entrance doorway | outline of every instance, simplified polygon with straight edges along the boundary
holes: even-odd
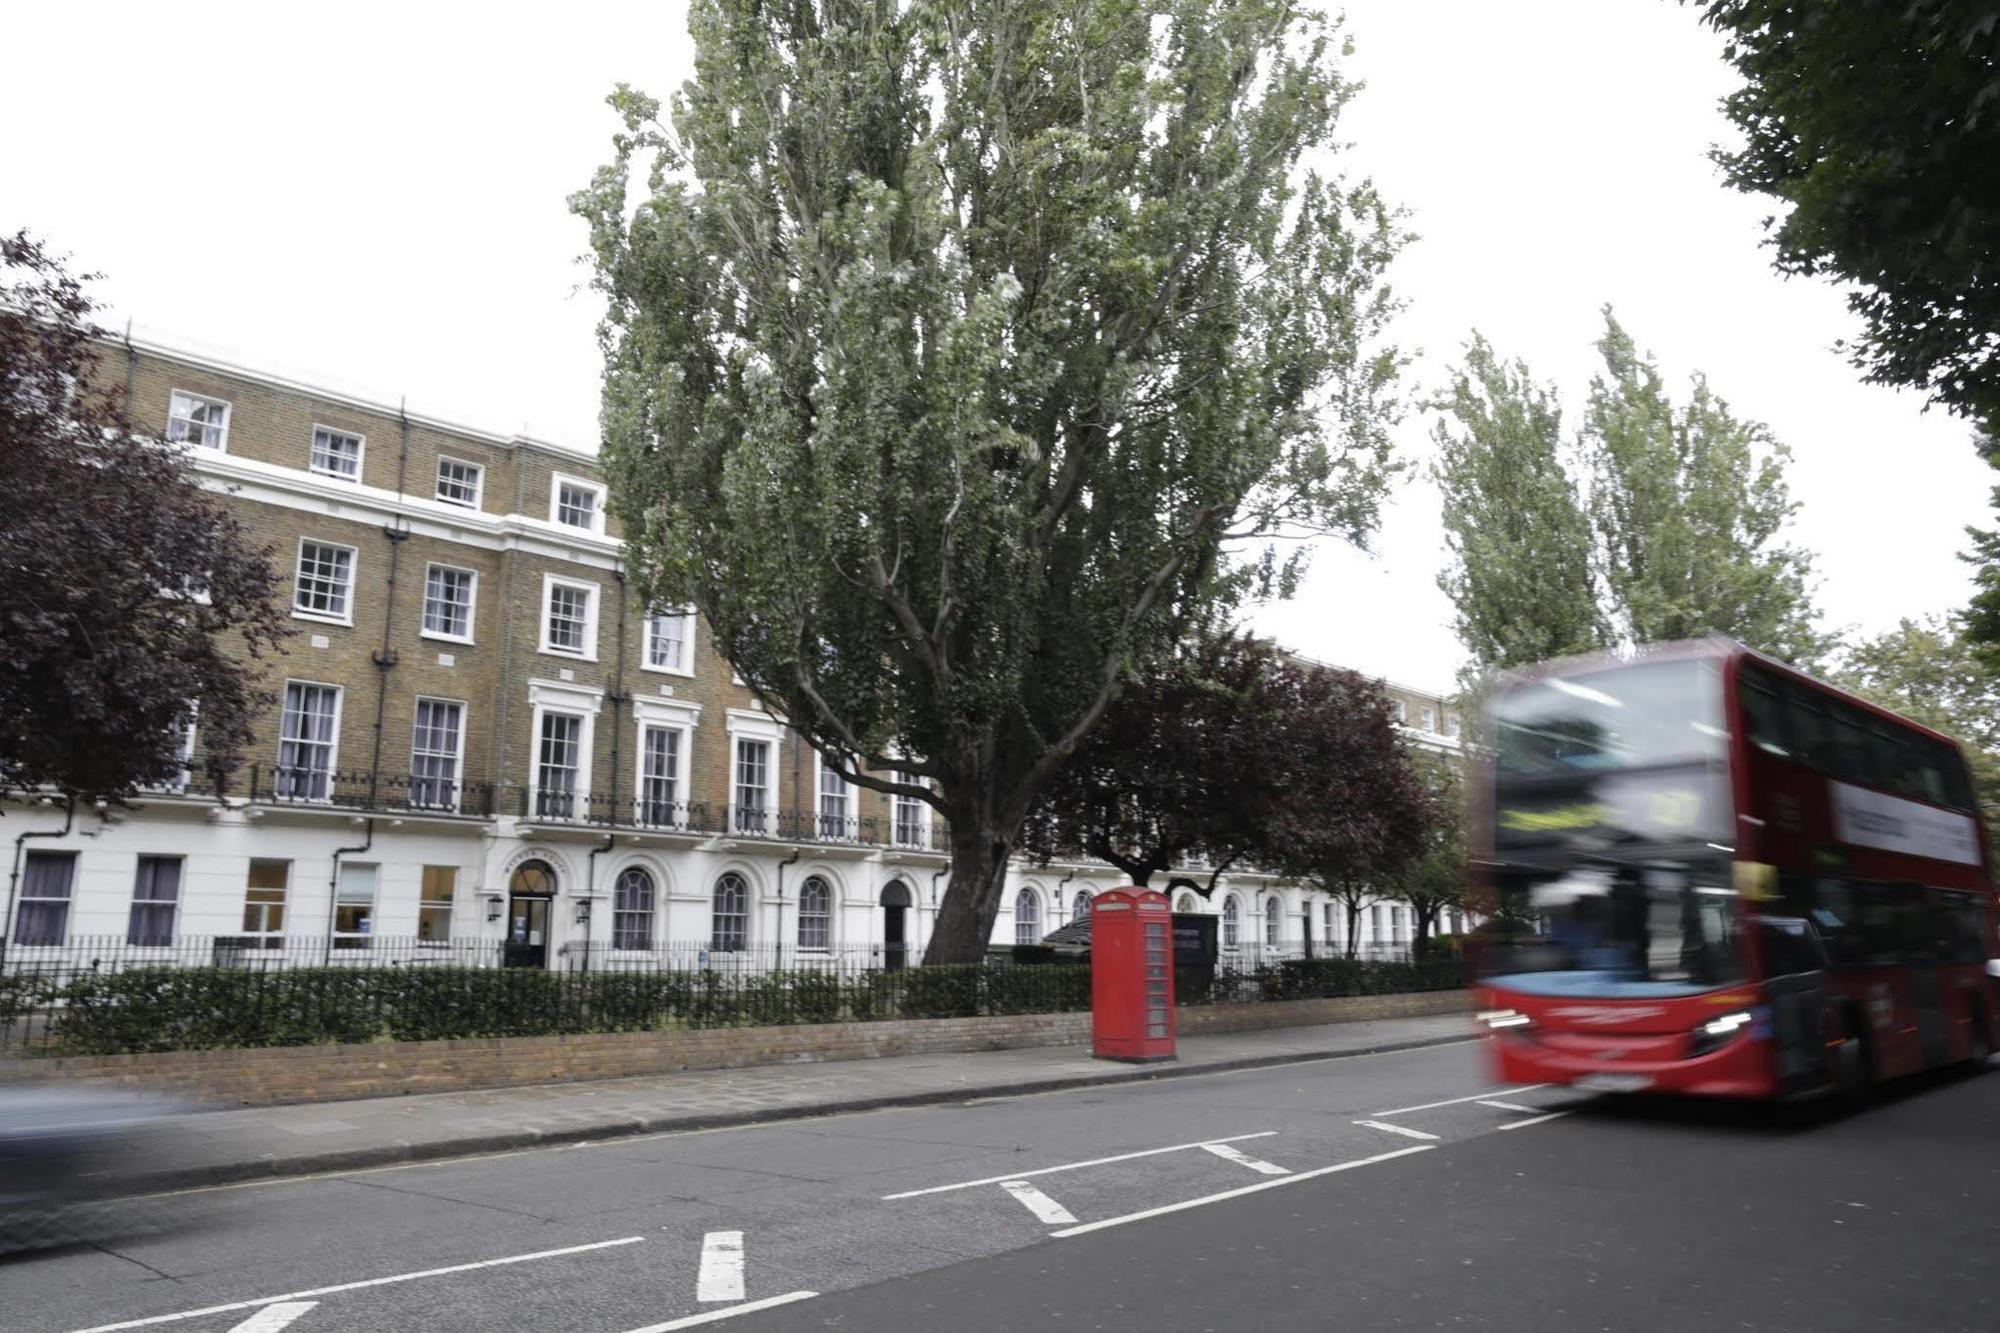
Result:
[[[907,918],[912,899],[908,886],[901,880],[894,880],[883,889],[880,900],[884,913],[884,969],[890,971],[902,970],[907,964],[908,953]]]
[[[504,966],[546,968],[548,961],[551,909],[557,885],[554,873],[546,863],[537,860],[523,863],[510,877],[508,910],[502,960]]]

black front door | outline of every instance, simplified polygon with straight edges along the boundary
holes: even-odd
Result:
[[[546,968],[548,955],[548,930],[551,902],[549,897],[516,894],[510,898],[503,961],[504,966]]]
[[[887,971],[903,970],[907,959],[906,920],[907,908],[898,904],[885,905],[884,938],[884,966]]]

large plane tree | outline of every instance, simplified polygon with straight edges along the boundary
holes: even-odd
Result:
[[[640,583],[652,599],[697,607],[746,684],[860,786],[922,798],[949,820],[952,871],[927,958],[960,962],[983,953],[1026,812],[1128,678],[1246,594],[1289,591],[1298,563],[1274,541],[1325,532],[1360,540],[1374,524],[1391,460],[1387,435],[1399,358],[1377,338],[1393,306],[1381,276],[1400,239],[1395,219],[1369,184],[1339,178],[1335,122],[1351,94],[1333,22],[1277,0],[962,0],[934,3],[696,0],[690,18],[696,73],[670,104],[621,88],[613,159],[577,197],[609,308],[603,328],[605,461]]]

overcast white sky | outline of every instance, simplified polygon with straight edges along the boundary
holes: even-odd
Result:
[[[287,6],[184,4],[15,5],[9,45],[44,56],[11,63],[0,96],[0,227],[28,226],[105,279],[95,290],[115,315],[162,337],[471,423],[594,448],[597,383],[594,299],[581,291],[583,234],[563,203],[604,156],[613,121],[601,98],[620,79],[664,95],[688,74],[682,4],[565,3],[537,24],[499,25],[493,7],[350,3],[303,20]],[[1765,421],[1794,449],[1799,538],[1818,552],[1827,621],[1872,630],[1965,601],[1962,524],[1985,520],[1992,475],[1970,450],[1967,430],[1909,395],[1861,386],[1830,344],[1853,327],[1837,292],[1775,277],[1759,244],[1763,202],[1725,191],[1704,154],[1729,132],[1716,104],[1732,83],[1715,39],[1669,0],[1352,0],[1353,72],[1369,84],[1343,125],[1354,171],[1373,175],[1420,235],[1393,274],[1410,305],[1398,337],[1421,354],[1411,384],[1434,386],[1472,327],[1563,386],[1574,417],[1591,371],[1599,308],[1606,301],[1677,382],[1699,367],[1741,413]],[[1299,600],[1260,614],[1257,624],[1304,652],[1423,687],[1448,689],[1460,658],[1434,578],[1441,557],[1435,495],[1419,482],[1398,494],[1371,556],[1327,548]],[[1427,424],[1414,414],[1401,431],[1410,456],[1428,456]]]

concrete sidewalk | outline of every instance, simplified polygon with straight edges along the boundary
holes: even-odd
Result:
[[[1052,1047],[691,1072],[659,1076],[338,1102],[195,1112],[132,1139],[119,1166],[95,1176],[93,1194],[121,1196],[266,1178],[337,1172],[390,1164],[634,1135],[765,1122],[857,1111],[1141,1081],[1445,1044],[1472,1037],[1464,1014],[1399,1018],[1182,1038],[1172,1064],[1134,1066],[1094,1060],[1084,1046]]]

